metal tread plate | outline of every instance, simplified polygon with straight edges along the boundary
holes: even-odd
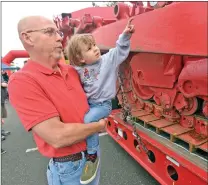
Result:
[[[198,166],[204,170],[208,171],[207,161],[197,155],[190,152],[184,148],[180,146],[179,146],[175,143],[170,140],[167,139],[154,132],[153,132],[141,125],[137,123],[136,124],[136,128],[140,131],[147,135],[151,138],[155,140],[166,147],[170,149],[176,153],[177,153],[187,160]],[[121,113],[117,113],[112,116],[116,121],[117,119],[119,123],[127,127],[127,128],[132,125],[133,125],[133,123],[132,121],[124,122],[122,119],[122,115]]]

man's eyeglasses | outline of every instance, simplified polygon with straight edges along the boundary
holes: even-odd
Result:
[[[43,29],[35,30],[30,30],[26,31],[26,33],[37,32],[41,32],[49,36],[56,36],[57,32],[62,38],[64,36],[63,32],[60,31],[53,28],[49,28],[51,27]]]

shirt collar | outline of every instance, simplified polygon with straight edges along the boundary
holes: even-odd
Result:
[[[37,70],[44,74],[49,75],[51,75],[55,73],[56,72],[58,72],[54,70],[46,67],[40,64],[29,59],[27,63],[25,64],[26,66],[24,67],[31,68],[34,70]],[[64,76],[68,73],[68,66],[60,63],[59,61],[58,65],[61,71]]]

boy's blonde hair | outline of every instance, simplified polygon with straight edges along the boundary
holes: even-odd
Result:
[[[74,34],[68,41],[68,43],[66,49],[66,53],[70,62],[70,64],[77,66],[82,66],[85,64],[79,61],[82,56],[81,51],[81,45],[85,44],[86,45],[90,47],[91,45],[95,44],[95,40],[93,36],[90,34]]]

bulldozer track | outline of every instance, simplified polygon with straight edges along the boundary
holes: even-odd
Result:
[[[205,152],[205,156],[208,155],[208,138],[205,136],[198,133],[193,129],[195,128],[186,128],[180,125],[180,123],[176,122],[172,122],[167,120],[163,118],[161,119],[157,117],[153,114],[145,111],[141,109],[142,110],[137,110],[133,109],[131,113],[134,120],[145,128],[150,130],[156,132],[157,134],[162,136],[174,143],[176,143],[182,146],[184,145],[179,143],[184,143],[188,145],[188,150],[193,153],[194,151],[195,153],[197,149],[201,149]]]

